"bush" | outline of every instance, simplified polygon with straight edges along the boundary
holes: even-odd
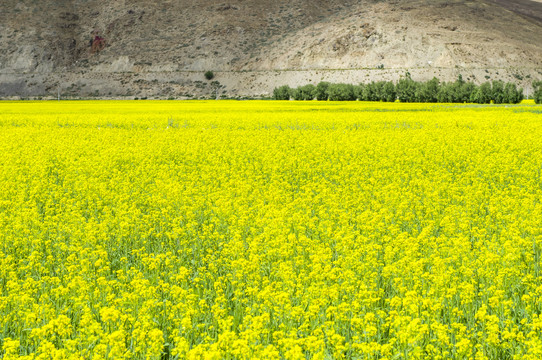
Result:
[[[354,93],[354,86],[350,84],[331,84],[328,89],[329,100],[334,101],[351,101],[356,100]]]
[[[205,78],[208,80],[212,80],[214,77],[214,73],[211,71],[206,71],[204,74]]]
[[[292,90],[288,85],[285,85],[278,88],[275,88],[273,92],[273,99],[278,100],[289,100],[291,95],[293,91]]]
[[[330,84],[329,82],[320,82],[316,87],[315,92],[315,96],[317,100],[323,101],[328,100],[329,96],[328,91]]]
[[[542,81],[537,81],[533,83],[534,92],[533,97],[535,101],[536,104],[542,104]]]

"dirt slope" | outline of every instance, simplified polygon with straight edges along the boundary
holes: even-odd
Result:
[[[126,0],[108,1],[98,0],[24,1],[4,0],[0,4],[0,97],[56,96],[60,92],[63,96],[132,97],[168,97],[229,95],[266,95],[276,86],[286,83],[292,85],[323,80],[356,82],[380,79],[396,79],[407,70],[420,80],[436,75],[449,81],[460,74],[479,82],[492,79],[514,80],[528,88],[533,78],[542,78],[542,2],[526,0],[492,0],[472,1],[434,0],[394,1],[304,0],[284,1],[240,0],[222,1],[202,0],[160,1]],[[89,42],[95,29],[108,41],[104,51],[91,55]],[[216,75],[213,83],[205,80],[202,73],[212,69]]]

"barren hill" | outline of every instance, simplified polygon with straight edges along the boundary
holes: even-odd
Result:
[[[24,1],[4,0],[0,4],[0,97],[56,96],[60,92],[63,96],[132,97],[156,97],[211,96],[266,95],[277,85],[288,84],[293,86],[322,80],[356,82],[383,79],[396,79],[407,70],[416,78],[421,80],[435,76],[451,81],[459,74],[478,82],[494,79],[514,80],[528,89],[533,78],[542,78],[542,2],[526,0],[424,0],[356,1],[348,0],[276,1],[246,0],[216,1],[210,0],[108,1],[98,0]],[[93,31],[98,31],[108,44],[102,52],[91,54],[90,45]],[[212,70],[216,76],[212,83],[202,76],[205,70]]]

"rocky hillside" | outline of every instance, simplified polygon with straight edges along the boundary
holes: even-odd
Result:
[[[67,97],[132,97],[163,98],[267,95],[276,85],[295,85],[324,80],[352,82],[399,78],[406,70],[419,80],[435,76],[452,81],[460,72],[465,78],[480,82],[493,79],[515,80],[527,89],[533,78],[542,78],[542,2],[526,0],[391,0],[387,1],[319,0],[268,1],[256,0],[161,0],[157,1],[125,0],[110,1],[96,0],[3,0],[0,4],[0,97],[62,96]],[[106,40],[105,50],[92,54],[90,44],[95,30]],[[215,79],[207,81],[202,74],[207,70],[215,72]]]

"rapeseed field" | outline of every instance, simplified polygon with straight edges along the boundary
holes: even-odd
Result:
[[[13,359],[542,359],[542,276],[540,265],[542,242],[542,108],[529,103],[515,106],[433,105],[367,103],[222,101],[202,102],[0,102],[0,359]]]

